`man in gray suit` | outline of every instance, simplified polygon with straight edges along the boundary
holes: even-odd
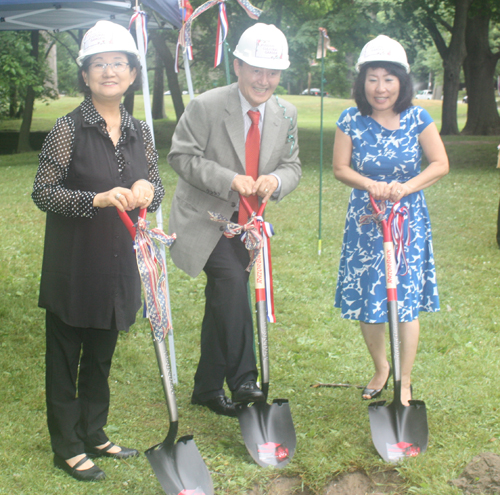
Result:
[[[239,194],[265,202],[270,199],[278,201],[296,188],[302,174],[298,153],[296,110],[290,103],[273,96],[283,70],[289,66],[287,41],[283,33],[273,25],[257,23],[243,33],[234,52],[234,69],[238,79],[237,83],[206,92],[190,102],[176,128],[168,161],[179,176],[170,214],[169,231],[177,233],[177,239],[170,251],[174,263],[193,278],[203,270],[207,276],[205,313],[201,333],[201,355],[195,379],[192,403],[206,406],[218,414],[236,416],[235,403],[256,402],[266,400],[256,384],[257,371],[253,345],[252,317],[247,292],[249,254],[239,236],[230,239],[223,235],[224,226],[210,220],[209,211],[217,212],[238,223]],[[248,110],[258,123],[257,144],[260,137],[260,153],[256,156],[253,176],[246,168],[250,143],[245,144],[252,121]],[[232,401],[224,393],[224,378],[232,394]]]

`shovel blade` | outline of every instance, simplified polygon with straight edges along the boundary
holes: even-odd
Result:
[[[279,468],[286,466],[290,461],[294,454],[296,446],[296,436],[288,400],[284,399],[275,399],[272,404],[262,403],[256,403],[251,406],[241,406],[238,410],[238,417],[243,438],[248,451],[257,464],[263,467],[272,466]]]
[[[207,468],[197,448],[192,436],[184,436],[179,439],[177,443],[173,444],[161,443],[147,450],[145,454],[153,469],[166,495],[214,495],[212,480]]]
[[[408,406],[404,406],[400,403],[393,402],[389,406],[385,406],[385,401],[374,402],[368,406],[372,439],[376,449],[382,458],[387,462],[395,463],[406,457],[414,457],[426,451],[428,443],[428,427],[425,403],[419,400],[411,400]]]

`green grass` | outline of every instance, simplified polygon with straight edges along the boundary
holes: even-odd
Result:
[[[272,242],[277,323],[270,326],[271,398],[289,398],[298,439],[297,450],[292,462],[282,471],[259,468],[246,452],[237,421],[189,404],[193,377],[199,355],[199,331],[203,309],[204,276],[192,279],[169,263],[169,277],[180,384],[176,388],[179,411],[179,435],[192,434],[211,472],[217,494],[244,494],[256,484],[266,487],[275,476],[299,476],[312,491],[319,493],[335,475],[358,469],[369,471],[392,469],[380,460],[371,442],[367,405],[357,389],[310,388],[316,382],[345,382],[364,385],[372,375],[372,366],[357,324],[342,320],[332,305],[349,188],[334,180],[330,165],[334,123],[349,101],[326,99],[323,201],[323,254],[317,255],[319,159],[319,98],[289,97],[300,109],[299,135],[304,176],[298,189],[278,205],[268,205],[268,217],[277,233]],[[442,312],[421,316],[422,336],[413,376],[415,398],[426,400],[430,433],[429,449],[426,454],[398,465],[407,493],[431,495],[457,495],[461,493],[446,482],[457,477],[474,455],[487,450],[500,454],[500,388],[497,381],[500,374],[500,252],[495,241],[500,172],[496,168],[498,138],[445,138],[452,172],[426,192],[433,225],[434,244]],[[0,494],[159,494],[163,493],[144,455],[125,463],[106,458],[98,463],[109,474],[106,482],[89,485],[79,483],[53,468],[45,415],[44,378],[44,314],[37,304],[45,219],[29,198],[37,164],[37,153],[19,155],[0,156],[1,185],[0,316],[0,425]],[[115,442],[143,450],[163,440],[168,428],[168,418],[147,322],[140,319],[130,333],[120,335],[111,375],[112,404],[107,431]],[[177,177],[166,163],[166,149],[161,149],[161,172],[167,192],[163,207],[166,218]],[[37,106],[34,123],[51,121],[77,104],[75,99],[63,112]],[[434,102],[422,102],[437,114]],[[173,124],[167,122],[164,129],[166,137]],[[384,397],[391,401],[391,387]]]

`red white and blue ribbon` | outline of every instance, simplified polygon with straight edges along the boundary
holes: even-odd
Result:
[[[208,0],[208,1],[196,8],[183,25],[179,32],[176,53],[176,72],[178,72],[178,61],[181,48],[185,49],[189,60],[193,60],[191,26],[194,20],[201,14],[217,4],[225,3],[226,0]],[[263,11],[255,7],[247,0],[236,0],[240,5],[252,19],[257,20]],[[217,43],[219,40],[219,30],[218,28],[217,39]],[[216,58],[217,56],[217,50],[218,46],[216,43]],[[220,14],[219,16],[219,22],[220,20]],[[226,24],[227,22],[227,16],[226,18]]]
[[[136,258],[145,296],[148,318],[149,318],[154,339],[158,342],[164,341],[167,334],[172,327],[169,315],[168,298],[166,283],[166,267],[164,259],[157,243],[161,243],[169,247],[172,245],[176,238],[175,233],[170,236],[166,234],[160,229],[147,229],[150,223],[143,218],[139,217],[136,227],[136,234],[134,247],[136,251]]]
[[[400,201],[394,204],[392,209],[394,216],[390,226],[395,250],[396,268],[396,272],[400,273],[400,269],[403,265],[405,272],[400,274],[404,276],[408,273],[408,264],[405,251],[405,246],[409,246],[410,242],[409,209],[405,206],[401,206]]]
[[[257,216],[254,211],[245,225],[240,225],[232,222],[220,214],[209,211],[210,219],[217,222],[226,224],[224,232],[224,236],[230,238],[241,234],[241,240],[244,244],[250,255],[250,262],[245,271],[251,272],[254,265],[261,250],[263,255],[265,292],[266,294],[266,309],[268,321],[272,323],[276,322],[274,304],[272,269],[270,239],[274,234],[274,230],[272,224],[264,221],[263,217]]]
[[[408,260],[407,262],[405,247],[409,246],[410,242],[409,209],[405,206],[401,206],[400,201],[393,205],[392,210],[393,216],[390,227],[392,240],[394,245],[396,265],[396,272],[404,277],[408,272]],[[361,215],[359,221],[360,225],[368,224],[373,220],[379,224],[385,217],[387,206],[386,202],[382,201],[379,206],[380,210],[378,214],[374,212],[365,215]],[[404,273],[399,272],[404,265]],[[368,207],[371,211],[371,206],[369,203]]]
[[[264,269],[265,290],[266,296],[266,309],[268,321],[271,323],[275,323],[276,321],[274,309],[274,299],[273,284],[272,271],[270,238],[274,235],[274,230],[272,224],[266,222],[262,222],[262,234],[263,240],[262,247],[263,251]]]
[[[130,20],[128,30],[130,31],[133,24],[138,19],[141,25],[141,30],[143,35],[144,45],[144,53],[147,53],[148,38],[147,27],[147,13],[138,9],[138,7],[134,7],[135,12],[132,16]]]
[[[214,68],[218,66],[221,62],[223,57],[223,44],[226,38],[228,30],[228,24],[226,8],[225,2],[219,2],[219,11],[217,32],[214,63]]]

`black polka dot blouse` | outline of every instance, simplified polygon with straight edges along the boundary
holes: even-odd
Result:
[[[43,211],[49,211],[69,217],[82,217],[93,218],[100,209],[92,205],[97,192],[66,189],[64,185],[72,157],[73,147],[75,139],[75,124],[70,115],[58,119],[45,140],[39,158],[39,165],[34,184],[32,196],[34,203]],[[147,210],[153,212],[160,206],[164,193],[158,169],[158,155],[153,143],[151,132],[148,125],[144,121],[139,121],[143,135],[149,172],[148,179],[153,185],[155,190],[153,200]],[[122,144],[126,138],[129,129],[135,130],[134,122],[124,106],[120,104],[121,118],[121,136],[115,147],[115,155],[117,159],[119,173],[122,174],[126,165],[125,160],[121,152]],[[94,107],[90,95],[81,104],[82,115],[85,122],[92,124],[98,123],[102,126],[103,132],[107,134],[106,122]]]

